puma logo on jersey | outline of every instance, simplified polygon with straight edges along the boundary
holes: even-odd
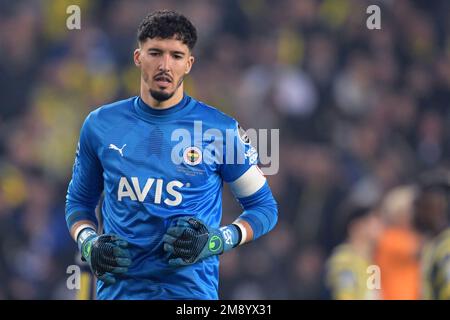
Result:
[[[118,151],[123,158],[123,149],[125,148],[126,144],[123,145],[122,148],[118,148],[116,145],[112,144],[110,144],[109,147],[109,149],[112,149]]]
[[[118,190],[118,201],[122,201],[123,198],[128,197],[133,201],[144,202],[153,186],[155,190],[154,194],[153,203],[158,204],[162,201],[169,206],[177,206],[182,202],[183,198],[181,193],[176,189],[183,187],[183,183],[176,180],[171,181],[166,184],[163,179],[148,178],[145,184],[142,188],[138,177],[131,177],[131,185],[127,177],[121,177],[120,180]],[[163,196],[167,195],[163,201]]]

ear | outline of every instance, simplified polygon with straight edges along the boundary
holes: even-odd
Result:
[[[190,71],[195,61],[195,57],[191,55],[190,55],[187,62],[185,73],[186,75],[189,74]]]
[[[141,51],[140,48],[138,48],[134,50],[133,57],[135,65],[139,67],[141,65],[140,56]]]

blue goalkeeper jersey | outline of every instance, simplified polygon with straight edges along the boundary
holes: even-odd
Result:
[[[197,217],[212,227],[219,227],[222,211],[222,189],[224,181],[232,183],[256,165],[257,152],[250,144],[247,137],[236,121],[218,110],[184,94],[182,101],[173,107],[163,110],[154,109],[145,104],[140,97],[134,97],[103,106],[90,113],[82,126],[71,181],[68,188],[66,207],[66,219],[69,229],[76,221],[85,220],[96,221],[94,211],[100,196],[104,192],[102,208],[103,232],[116,234],[129,242],[132,264],[126,274],[119,276],[115,285],[107,285],[98,280],[97,295],[98,299],[218,299],[219,256],[210,257],[193,265],[179,268],[170,267],[162,243],[164,233],[175,218],[188,215]],[[264,178],[255,181],[241,196],[248,197],[267,184]]]

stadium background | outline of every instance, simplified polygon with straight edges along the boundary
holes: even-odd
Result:
[[[392,187],[413,181],[424,170],[449,163],[450,39],[449,1],[273,0],[183,1],[116,1],[58,0],[14,1],[0,0],[0,299],[72,299],[75,293],[66,288],[66,266],[73,264],[76,245],[69,237],[64,220],[64,202],[80,126],[85,116],[98,105],[138,94],[139,73],[131,61],[137,25],[147,12],[161,8],[176,9],[191,18],[199,30],[199,42],[194,52],[198,59],[186,84],[187,92],[235,117],[246,128],[280,128],[280,169],[278,174],[268,177],[274,194],[279,203],[279,223],[273,231],[256,242],[222,256],[220,296],[231,299],[304,299],[327,298],[323,283],[324,262],[338,242],[339,206],[348,197],[367,203],[379,200]],[[67,6],[73,4],[81,6],[81,30],[66,30]],[[368,30],[366,9],[371,3],[381,6],[381,30]],[[224,196],[224,220],[229,223],[241,210],[228,191]]]

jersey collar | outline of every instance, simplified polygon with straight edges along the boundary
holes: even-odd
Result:
[[[150,106],[145,103],[139,95],[134,99],[134,103],[135,111],[142,117],[148,120],[159,121],[177,119],[183,116],[192,109],[195,103],[194,99],[184,93],[181,101],[177,104],[171,107],[164,109],[157,109]]]

